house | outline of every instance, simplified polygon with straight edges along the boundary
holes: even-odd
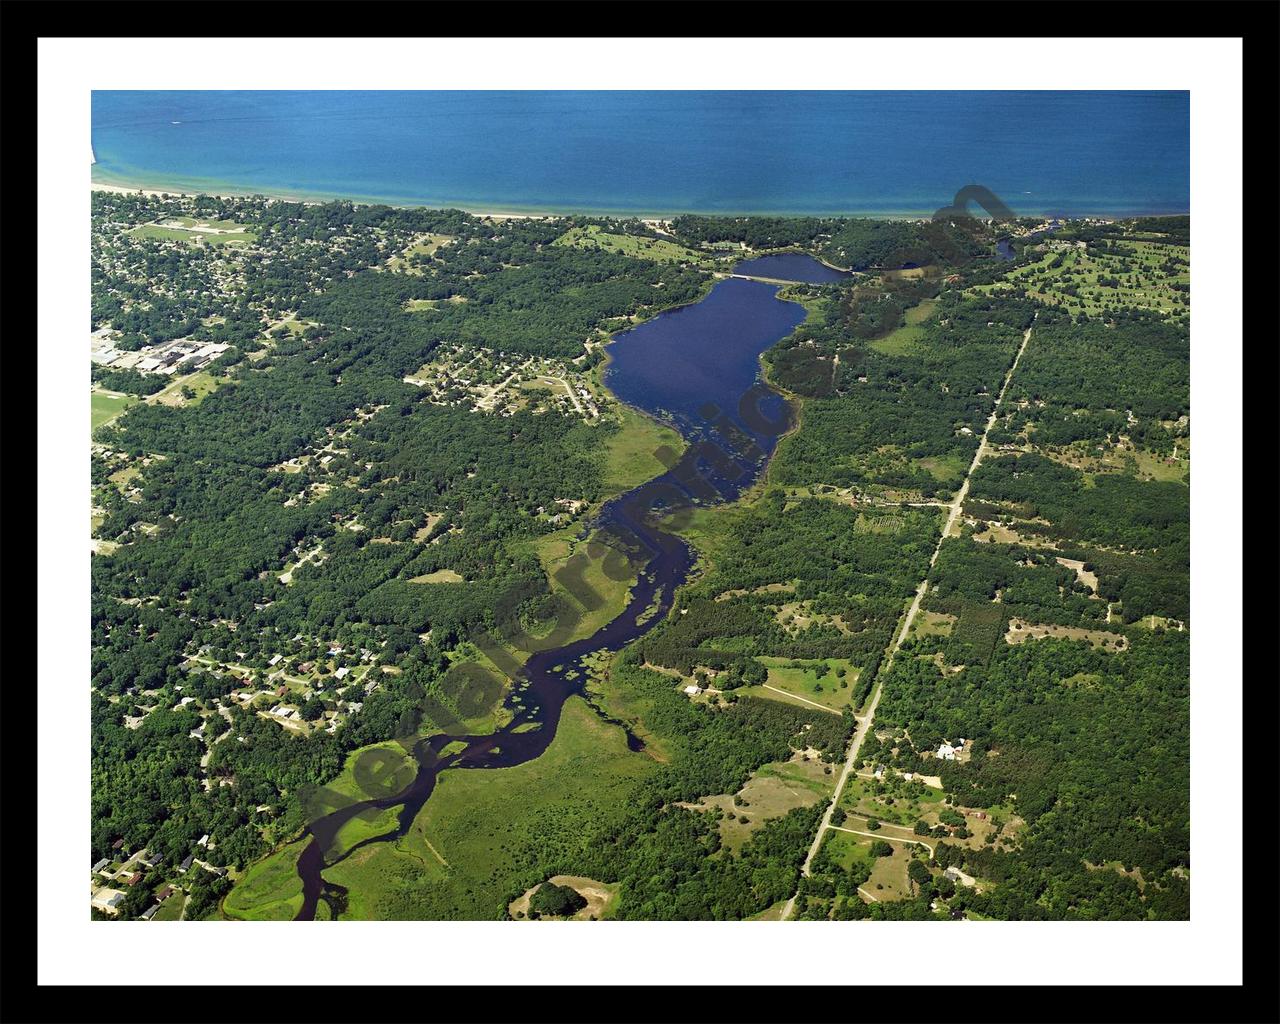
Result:
[[[162,902],[170,896],[174,891],[173,885],[167,884],[162,888],[156,892],[155,896],[158,901]]]
[[[194,860],[194,856],[189,854],[180,864],[178,870],[184,873],[189,870]]]
[[[914,773],[909,772],[905,772],[902,776],[905,781],[911,781],[914,777]]]
[[[124,845],[123,837],[115,841],[112,845],[112,851],[118,851],[122,849]]]
[[[976,884],[976,880],[971,876],[967,874],[954,865],[947,868],[944,872],[944,877],[953,882],[961,884],[967,887],[972,887]]]
[[[140,915],[140,919],[148,921],[155,915],[159,908],[159,904],[155,904],[151,906]]]
[[[94,893],[91,902],[91,906],[96,909],[113,914],[118,912],[118,906],[124,899],[126,894],[121,890],[103,888]]]
[[[982,811],[978,811],[975,816],[979,820],[987,821],[987,814]]]
[[[144,850],[142,854],[138,858],[140,862],[147,867],[153,867],[160,863],[162,859],[162,855],[158,852],[153,853],[148,850]]]
[[[877,765],[873,772],[873,778],[878,780],[883,778],[884,772],[884,765]]]
[[[134,871],[129,877],[124,880],[127,885],[132,886],[134,885],[143,878],[143,873],[139,871]]]
[[[299,672],[304,674],[312,671],[314,667],[314,662],[308,661],[302,663],[297,666]]]
[[[102,858],[93,865],[91,869],[91,873],[98,873],[111,862],[109,858]]]
[[[269,666],[273,667],[279,663],[282,659],[282,655],[277,653],[269,659]]]
[[[206,833],[198,840],[196,845],[203,847],[207,847],[209,842],[209,834]]]
[[[940,759],[955,761],[956,751],[954,747],[948,743],[943,742],[938,748],[936,756]]]
[[[690,696],[694,696],[700,693],[701,690],[698,686],[690,684],[684,688],[684,693]]]
[[[336,670],[334,674],[335,678],[340,680],[346,677],[349,672],[348,668],[344,666]]]

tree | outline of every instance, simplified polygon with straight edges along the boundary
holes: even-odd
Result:
[[[875,818],[868,818],[866,824],[867,829],[874,832],[880,830],[881,824],[879,820]]]
[[[586,899],[572,887],[547,882],[540,885],[530,900],[530,915],[542,915],[562,917],[570,916],[587,905]]]
[[[885,841],[878,839],[872,842],[870,850],[872,856],[876,858],[893,855],[893,849],[892,845]]]
[[[916,859],[912,859],[908,865],[908,876],[913,883],[918,886],[922,886],[928,883],[931,878],[931,874],[925,863]]]

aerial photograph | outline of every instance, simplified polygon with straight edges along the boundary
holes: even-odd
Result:
[[[1189,921],[1191,916],[1191,624],[1190,93],[1186,91],[92,91],[89,224],[91,285],[89,461],[91,678],[67,675],[65,703],[90,710],[89,917],[92,921],[503,921],[502,933],[531,921]]]

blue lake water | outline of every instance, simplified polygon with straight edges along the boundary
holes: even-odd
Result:
[[[95,91],[92,98],[94,178],[106,182],[314,197],[332,196],[479,210],[548,210],[632,213],[934,213],[968,183],[986,185],[1020,215],[1187,212],[1189,201],[1189,93],[1184,92],[391,92]]]
[[[760,354],[794,329],[806,316],[802,305],[777,299],[777,286],[754,281],[731,279],[719,282],[701,302],[663,313],[615,338],[608,349],[611,360],[605,374],[605,382],[622,401],[673,422],[689,439],[703,436],[717,415],[707,416],[709,403],[729,416],[733,425],[750,433],[765,452],[772,451],[774,438],[739,410],[745,395],[762,416],[774,422],[786,412],[782,398],[755,385],[760,384]]]
[[[741,261],[735,265],[733,273],[789,281],[812,283],[829,283],[839,281],[849,276],[848,272],[829,267],[811,256],[801,253],[782,253]]]

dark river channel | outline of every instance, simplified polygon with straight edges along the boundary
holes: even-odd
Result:
[[[791,411],[785,400],[761,381],[759,355],[795,329],[806,316],[802,305],[777,299],[778,285],[734,278],[720,281],[701,302],[667,311],[613,339],[605,381],[621,400],[676,427],[690,445],[664,474],[608,501],[582,536],[601,530],[608,548],[621,551],[639,572],[624,612],[588,638],[532,654],[518,674],[505,701],[514,714],[509,723],[490,735],[437,735],[417,741],[411,750],[418,767],[414,780],[400,792],[350,804],[313,821],[296,869],[303,882],[303,904],[295,919],[314,920],[319,900],[326,900],[333,918],[345,903],[345,889],[322,878],[324,869],[368,843],[393,841],[404,835],[432,792],[442,770],[511,767],[539,757],[554,740],[564,700],[584,687],[583,657],[597,651],[615,651],[650,630],[668,614],[676,589],[685,581],[695,559],[692,549],[669,529],[671,515],[702,505],[732,500],[758,478],[780,435],[789,427]],[[390,808],[399,808],[396,828],[361,842],[333,860],[325,860],[341,827],[357,815],[368,815]],[[823,283],[843,276],[811,258],[789,253],[783,265],[746,261],[735,272]],[[628,732],[631,749],[643,749],[639,740]]]

